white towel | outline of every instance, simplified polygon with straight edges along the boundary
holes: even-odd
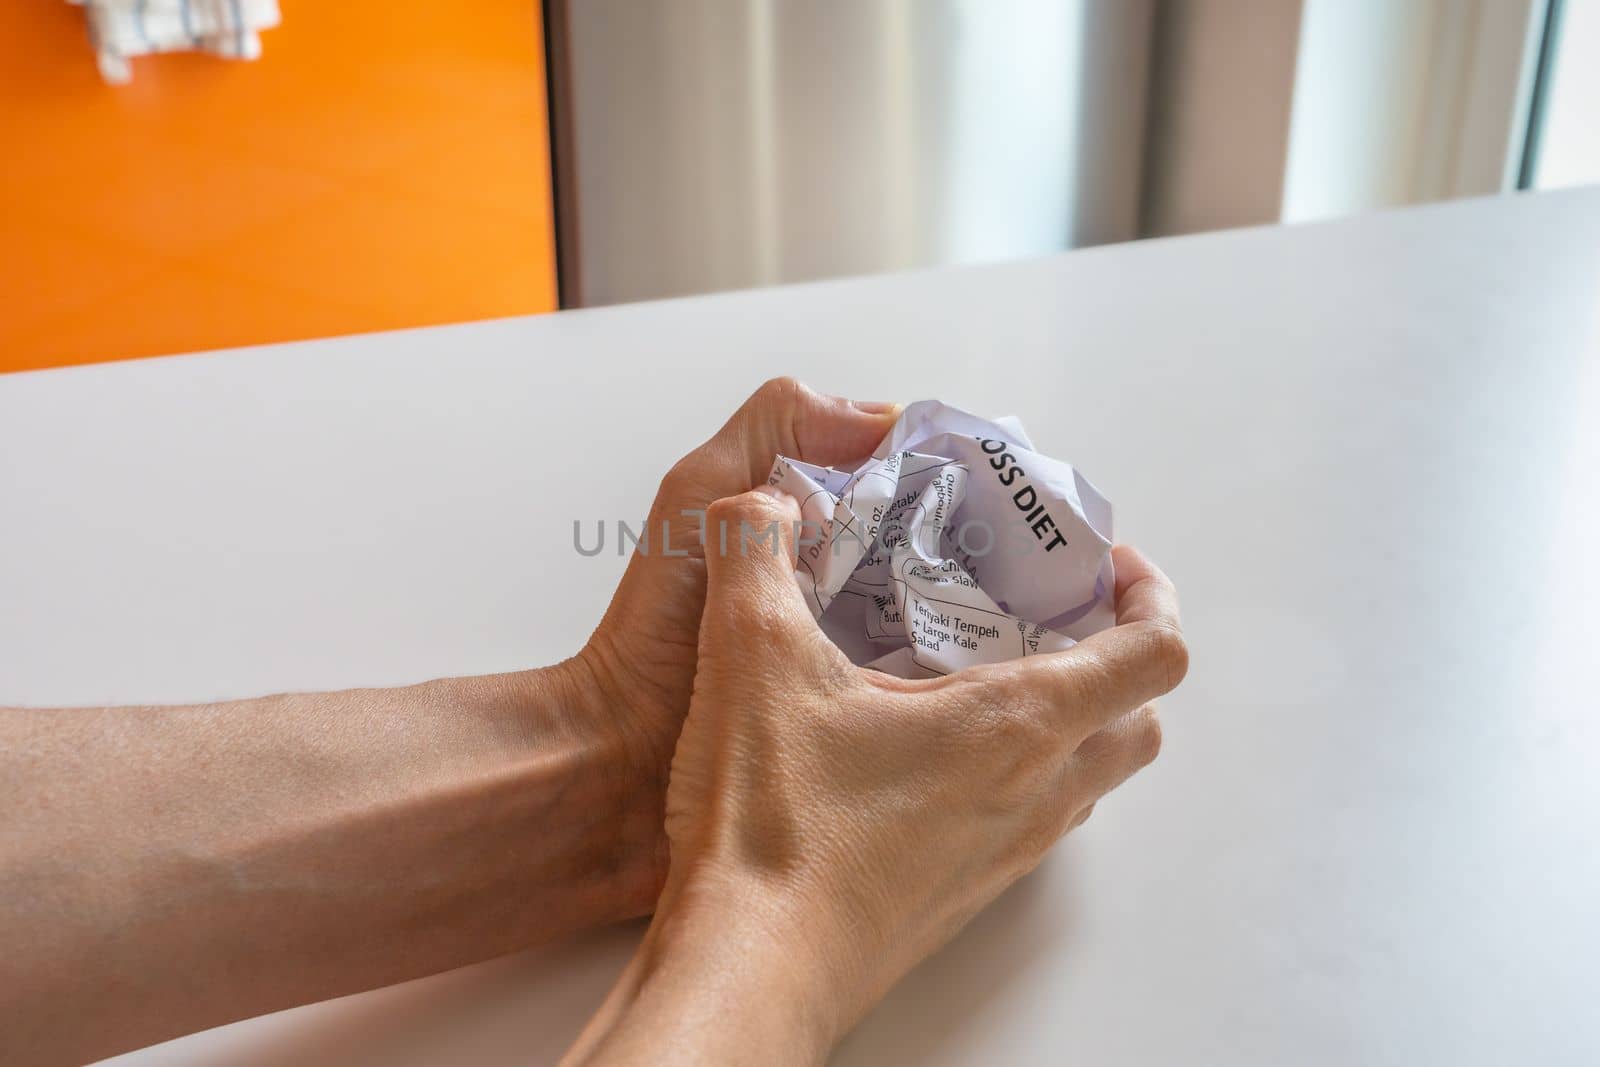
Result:
[[[102,76],[108,83],[123,84],[131,80],[130,56],[180,50],[202,51],[233,59],[255,59],[261,55],[260,31],[278,25],[280,17],[276,0],[68,0],[84,7],[91,39]]]

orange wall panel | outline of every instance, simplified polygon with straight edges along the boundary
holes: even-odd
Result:
[[[543,53],[538,0],[479,0],[461,5],[411,0],[281,0],[283,23],[262,34],[264,56],[252,63],[184,53],[135,58],[132,84],[111,87],[100,80],[79,9],[59,0],[21,0],[8,6],[0,48],[0,209],[0,372],[554,310],[557,301]]]

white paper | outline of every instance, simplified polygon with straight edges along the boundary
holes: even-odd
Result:
[[[1038,454],[1015,419],[985,420],[933,400],[909,405],[874,454],[853,471],[825,468],[779,456],[768,481],[800,501],[804,523],[796,575],[800,588],[823,629],[857,663],[903,677],[931,677],[974,665],[1064,649],[1113,622],[1112,511],[1110,503],[1069,465]]]

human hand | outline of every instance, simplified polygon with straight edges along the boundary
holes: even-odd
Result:
[[[894,424],[896,405],[853,402],[816,393],[793,379],[779,377],[762,385],[711,439],[678,461],[665,476],[649,513],[645,549],[635,553],[601,623],[574,662],[574,691],[591,694],[591,718],[620,738],[633,773],[655,782],[656,803],[618,831],[627,839],[620,847],[654,849],[657,858],[635,893],[639,914],[652,907],[667,867],[662,808],[669,763],[689,703],[706,582],[700,516],[712,502],[764,484],[776,455],[787,455],[826,466],[867,457]]]
[[[1029,657],[924,682],[899,679],[853,666],[816,627],[793,581],[795,501],[760,490],[716,503],[708,510],[708,531],[727,523],[730,550],[708,555],[709,585],[693,698],[674,759],[667,803],[672,866],[650,932],[630,969],[571,1057],[661,1061],[664,1048],[689,1060],[739,1060],[759,1049],[764,1060],[815,1061],[909,968],[943,943],[1006,886],[1034,866],[1057,837],[1086,818],[1095,801],[1154,758],[1161,738],[1153,700],[1178,684],[1188,665],[1173,588],[1161,572],[1131,548],[1117,548],[1117,625],[1062,653]],[[732,533],[746,522],[759,530],[779,522],[785,530],[786,557],[753,542],[742,554]]]

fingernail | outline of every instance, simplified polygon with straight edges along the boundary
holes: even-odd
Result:
[[[876,415],[889,414],[899,410],[900,404],[893,402],[887,402],[854,400],[849,402],[857,409],[863,412]]]

